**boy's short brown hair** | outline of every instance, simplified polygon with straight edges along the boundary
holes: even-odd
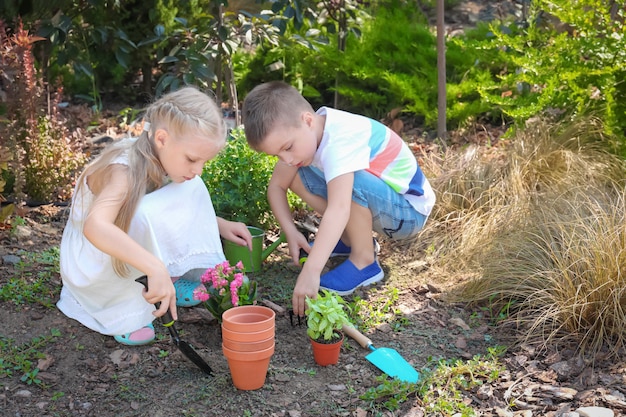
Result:
[[[247,140],[251,148],[257,150],[270,131],[280,124],[287,126],[297,126],[300,121],[300,114],[305,111],[315,112],[309,102],[293,86],[281,81],[272,81],[257,86],[246,96],[242,108],[242,119]]]

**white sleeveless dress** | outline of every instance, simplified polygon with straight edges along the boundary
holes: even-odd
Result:
[[[151,313],[156,309],[142,297],[143,286],[133,280],[144,274],[132,267],[129,277],[121,278],[113,270],[110,256],[99,250],[88,241],[82,232],[82,225],[94,196],[85,183],[80,194],[74,195],[70,217],[63,233],[60,249],[60,269],[63,285],[57,307],[67,316],[78,321],[90,329],[106,335],[119,335],[134,331],[152,322],[155,318]],[[215,212],[207,189],[200,177],[181,183],[171,183],[143,197],[131,222],[128,234],[141,245],[163,261],[172,277],[184,276],[188,279],[198,280],[204,270],[225,260],[219,234]],[[127,163],[123,158],[115,163]]]

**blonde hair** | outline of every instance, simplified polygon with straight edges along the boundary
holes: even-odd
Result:
[[[256,86],[245,98],[242,108],[242,117],[246,138],[251,148],[257,150],[269,133],[280,124],[286,127],[297,127],[301,121],[299,116],[303,112],[315,112],[309,102],[293,86],[281,81],[273,81]]]
[[[221,111],[213,98],[195,88],[188,86],[162,96],[147,108],[144,118],[146,128],[135,141],[123,140],[106,148],[83,172],[77,184],[76,193],[80,193],[88,176],[98,177],[104,175],[106,168],[126,152],[128,156],[128,190],[114,224],[127,233],[139,202],[144,195],[165,185],[166,174],[158,158],[154,141],[154,132],[160,128],[167,130],[171,137],[177,138],[189,132],[197,133],[213,141],[221,148],[226,141],[226,128]],[[120,276],[127,276],[129,271],[128,266],[116,258],[112,259],[114,271]]]

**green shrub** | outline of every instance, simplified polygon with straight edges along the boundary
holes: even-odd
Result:
[[[76,176],[86,161],[79,136],[71,134],[63,118],[58,112],[58,103],[62,94],[61,90],[51,94],[44,85],[41,75],[36,69],[32,52],[33,44],[40,39],[32,36],[21,25],[13,35],[8,32],[0,24],[0,53],[4,63],[3,76],[12,81],[7,84],[3,110],[6,114],[6,123],[0,124],[0,145],[10,153],[8,160],[9,172],[3,177],[12,181],[12,191],[18,201],[31,200],[42,201],[65,200],[69,199]]]
[[[266,197],[267,186],[277,159],[276,157],[256,152],[247,145],[243,127],[233,129],[225,147],[218,156],[206,164],[202,174],[202,178],[210,192],[217,215],[233,221],[240,221],[252,226],[260,227],[266,230],[277,225]],[[292,209],[303,208],[304,203],[291,192],[288,197]]]
[[[494,22],[491,26],[492,36],[475,45],[475,52],[496,53],[505,60],[494,77],[498,84],[488,83],[479,90],[485,101],[492,106],[500,108],[520,125],[530,117],[543,112],[562,113],[567,118],[591,114],[601,117],[608,132],[623,134],[626,126],[626,86],[623,81],[626,76],[626,38],[624,34],[624,10],[619,8],[614,16],[608,3],[602,0],[584,0],[573,2],[569,0],[540,0],[531,2],[531,18],[527,27],[515,23],[505,24]]]

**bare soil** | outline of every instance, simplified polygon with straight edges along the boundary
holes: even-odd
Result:
[[[290,264],[282,246],[266,260],[262,271],[254,275],[260,286],[260,299],[276,310],[276,345],[264,387],[254,391],[240,391],[233,386],[226,360],[221,351],[220,325],[201,307],[180,310],[180,321],[176,324],[182,339],[190,343],[215,371],[213,378],[204,374],[179,352],[162,326],[157,325],[158,338],[154,344],[141,347],[122,346],[109,337],[98,334],[65,317],[53,306],[3,301],[1,338],[20,346],[57,329],[61,334],[35,350],[46,354],[40,359],[32,358],[39,368],[40,385],[20,382],[21,372],[0,378],[0,415],[5,416],[259,416],[423,416],[425,407],[418,395],[413,394],[393,412],[386,411],[379,402],[359,398],[370,389],[380,384],[381,371],[364,358],[368,352],[352,340],[345,340],[338,364],[324,367],[315,364],[305,326],[293,326],[287,313],[290,294],[298,269]],[[393,288],[397,288],[399,296],[393,307],[396,314],[386,314],[387,322],[368,332],[375,346],[394,348],[419,371],[434,365],[430,360],[466,359],[486,354],[488,347],[497,345],[512,346],[513,329],[497,329],[488,323],[485,316],[438,299],[450,284],[436,273],[435,260],[416,250],[399,251],[383,242],[380,257],[387,278],[380,284],[357,292],[346,300],[365,299],[374,309],[391,296]],[[530,347],[510,348],[501,359],[506,368],[496,381],[465,392],[462,399],[480,416],[559,416],[583,406],[604,406],[621,416],[626,410],[625,394],[626,366],[622,363],[604,363],[600,360],[592,367],[574,355],[574,351],[558,352],[536,352]],[[9,228],[0,230],[1,252],[0,287],[20,274],[10,255],[26,259],[24,251],[34,253],[58,245],[67,214],[67,207],[48,205],[29,209],[23,213],[26,224],[17,233]],[[59,276],[53,273],[51,302],[58,300]],[[22,275],[24,280],[35,280],[37,270]]]

